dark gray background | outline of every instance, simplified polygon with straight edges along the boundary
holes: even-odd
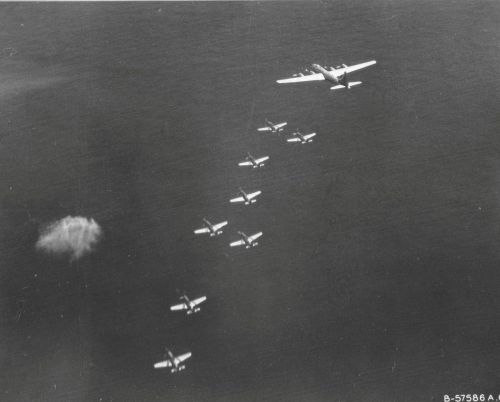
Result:
[[[500,3],[491,1],[341,2],[246,3],[2,4],[0,8],[0,235],[0,349],[2,401],[262,401],[441,401],[443,393],[500,392],[499,252],[500,120],[498,93],[500,88]],[[95,218],[105,233],[95,253],[75,262],[39,254],[34,248],[40,226],[71,214]],[[365,82],[353,90],[331,92],[325,82],[282,87],[274,83],[312,62],[330,65],[361,62],[376,58],[378,64],[351,77]],[[285,143],[282,138],[255,133],[265,117],[319,132],[314,142],[305,146]],[[167,345],[177,352],[193,351],[187,370],[177,375],[151,369]],[[167,310],[183,290],[193,296],[208,295],[202,312],[190,318]],[[192,235],[203,217],[231,222],[224,234],[214,240]],[[247,251],[228,248],[237,230],[265,232],[258,248]],[[257,204],[247,208],[228,204],[239,186],[264,192]],[[272,157],[263,170],[242,169],[236,166],[246,151]]]

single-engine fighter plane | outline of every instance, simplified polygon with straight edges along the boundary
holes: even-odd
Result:
[[[181,363],[191,357],[191,352],[186,353],[178,356],[174,356],[170,350],[166,348],[165,356],[165,360],[155,363],[154,366],[155,369],[171,368],[171,373],[175,373],[184,370],[186,366]]]
[[[305,144],[309,143],[313,141],[312,137],[316,136],[316,133],[312,133],[304,135],[297,130],[296,132],[292,133],[293,137],[287,139],[287,142],[293,142],[298,143]]]
[[[284,128],[287,124],[287,122],[284,122],[275,124],[270,121],[267,119],[265,119],[266,127],[262,127],[257,129],[258,131],[263,132],[280,133]]]
[[[200,311],[200,307],[197,306],[204,302],[207,298],[206,296],[203,296],[193,300],[190,300],[184,293],[184,295],[179,298],[181,299],[182,303],[171,306],[170,309],[172,311],[179,311],[186,310],[187,315],[190,315],[196,313]]]
[[[239,190],[239,196],[235,198],[230,199],[231,204],[232,203],[239,203],[244,202],[244,205],[249,205],[254,203],[257,202],[256,196],[257,197],[263,192],[259,191],[258,191],[250,193],[246,193],[241,187]]]
[[[312,64],[311,69],[304,73],[295,74],[293,77],[284,79],[277,80],[276,82],[280,84],[314,81],[319,81],[326,80],[335,84],[329,89],[334,90],[344,88],[348,89],[354,86],[359,85],[363,82],[357,81],[350,82],[348,79],[347,74],[370,66],[376,64],[375,60],[366,62],[350,66],[344,64],[336,67],[323,67],[317,64]]]
[[[247,153],[247,156],[245,160],[237,164],[240,166],[251,166],[254,168],[258,168],[264,166],[264,162],[268,160],[269,156],[262,157],[258,158],[254,158],[250,153]]]
[[[240,240],[230,243],[230,247],[235,247],[245,245],[245,248],[249,248],[257,246],[259,244],[255,240],[262,236],[263,232],[259,232],[253,235],[249,236],[248,236],[244,233],[239,231],[238,233],[241,238]]]
[[[211,237],[219,235],[224,231],[220,230],[220,229],[228,224],[228,221],[224,221],[216,224],[212,224],[205,218],[203,218],[203,223],[204,221],[205,225],[203,228],[198,229],[193,232],[196,234],[202,234],[209,233]]]

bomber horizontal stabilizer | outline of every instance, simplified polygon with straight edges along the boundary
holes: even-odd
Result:
[[[355,86],[359,85],[363,82],[359,81],[355,81],[353,82],[349,82],[349,88]],[[332,90],[343,89],[347,87],[343,85],[342,85],[337,85],[330,88]]]

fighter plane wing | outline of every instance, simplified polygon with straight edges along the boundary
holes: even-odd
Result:
[[[226,221],[213,225],[213,229],[216,231],[225,226],[228,224],[228,221]]]
[[[252,162],[250,161],[243,161],[237,164],[240,166],[252,166]]]
[[[230,247],[235,247],[240,246],[245,244],[246,243],[242,240],[240,240],[230,243]]]
[[[165,361],[161,361],[154,364],[154,368],[157,369],[171,367],[172,365],[171,361],[169,360],[163,360]]]
[[[237,197],[229,200],[231,201],[229,202],[234,203],[243,202],[245,201],[244,197],[240,196],[241,197]]]
[[[287,124],[287,122],[284,122],[276,124],[274,126],[275,129],[279,129],[286,126]]]
[[[309,133],[311,134],[304,135],[304,139],[307,140],[317,135],[315,134],[317,133]]]
[[[247,194],[247,198],[251,200],[252,199],[256,197],[262,193],[261,191],[257,191],[249,194]]]
[[[301,82],[316,81],[320,81],[325,79],[322,73],[315,73],[311,74],[300,76],[277,80],[276,82],[280,84],[293,83]]]
[[[269,158],[267,155],[266,157],[262,157],[262,158],[255,159],[255,163],[259,164],[263,162],[268,160]]]
[[[190,303],[193,307],[198,305],[204,302],[207,298],[208,297],[204,296],[199,298],[198,298],[191,301]]]
[[[178,311],[187,309],[187,307],[185,303],[181,303],[170,307],[170,310],[173,311]]]
[[[194,231],[195,234],[201,234],[208,233],[211,231],[206,227],[202,228],[201,228]]]
[[[192,353],[190,352],[183,354],[176,357],[176,361],[177,360],[180,362],[182,362],[186,360],[191,357]]]
[[[248,239],[251,243],[252,242],[262,236],[264,234],[261,232],[259,232],[253,235],[248,237]]]

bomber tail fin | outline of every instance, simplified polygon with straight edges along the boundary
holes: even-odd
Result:
[[[347,75],[347,72],[344,72],[343,76],[340,78],[339,83],[344,86],[344,87],[349,88],[349,83]]]

